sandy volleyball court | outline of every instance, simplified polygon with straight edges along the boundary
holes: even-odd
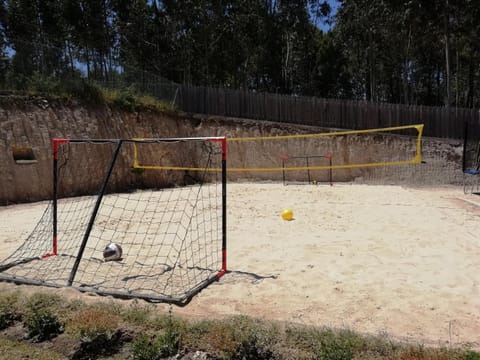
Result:
[[[199,294],[185,308],[174,308],[174,313],[203,317],[217,317],[242,314],[311,325],[343,327],[374,334],[385,332],[391,336],[436,345],[467,344],[480,349],[480,196],[467,196],[457,187],[433,188],[408,188],[396,186],[374,186],[350,184],[320,185],[294,185],[241,183],[228,185],[228,266],[231,272]],[[47,203],[0,207],[0,258],[5,258],[19,245],[41,215]],[[295,219],[290,222],[281,220],[280,213],[285,207],[293,209]],[[2,283],[0,288],[12,288],[15,286]]]

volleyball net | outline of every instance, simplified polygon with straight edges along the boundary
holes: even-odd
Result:
[[[422,162],[421,147],[423,124],[350,131],[333,131],[324,133],[227,138],[229,166],[227,170],[230,178],[249,178],[269,180],[283,180],[284,184],[290,182],[321,183],[332,184],[333,178],[337,181],[345,181],[353,176],[365,173],[365,169],[418,164]],[[143,152],[136,143],[133,167],[142,170],[183,170],[191,175],[203,169],[193,166],[184,166],[182,160],[159,154],[153,156]],[[221,168],[212,168],[208,171],[219,172]]]

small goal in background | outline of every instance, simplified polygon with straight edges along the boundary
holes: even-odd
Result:
[[[308,155],[292,156],[284,155],[280,157],[282,164],[282,173],[283,185],[292,184],[312,184],[316,185],[320,183],[327,183],[331,186],[333,185],[332,166],[332,162],[333,156],[329,154],[325,155]]]

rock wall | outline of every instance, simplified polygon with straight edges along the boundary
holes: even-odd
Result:
[[[333,130],[311,127],[202,116],[169,112],[160,113],[147,108],[137,113],[127,113],[107,105],[87,106],[74,102],[8,96],[0,98],[0,205],[52,198],[52,138],[93,138],[97,139],[206,136],[255,137],[325,132]],[[290,159],[298,155],[332,155],[334,164],[347,164],[402,160],[414,153],[414,145],[411,137],[399,135],[368,134],[303,140],[229,142],[228,155],[228,167],[239,168],[268,168],[281,166],[281,156],[290,156],[289,166],[303,166],[305,159]],[[333,182],[350,181],[373,183],[397,183],[413,185],[459,184],[462,180],[461,166],[462,142],[427,138],[423,138],[422,145],[423,164],[391,167],[342,169],[333,171]],[[103,147],[84,147],[81,157],[93,159],[104,165],[87,168],[79,162],[70,171],[70,180],[62,189],[64,196],[92,193],[98,190],[98,180],[102,179],[112,150],[110,145]],[[134,173],[128,160],[124,159],[124,170],[113,179],[112,191],[121,191],[137,184],[144,186],[168,186],[182,179],[155,172]],[[282,181],[282,172],[262,171],[256,172],[229,172],[229,181],[249,180]],[[302,181],[306,179],[306,171],[287,172],[287,180]],[[308,174],[319,181],[326,181],[328,172],[324,169]],[[328,165],[325,158],[312,159],[315,165]],[[155,161],[155,153],[142,154],[149,161]],[[184,154],[194,161],[195,154]],[[29,149],[33,150],[34,159],[29,156]],[[123,156],[131,157],[131,152]]]

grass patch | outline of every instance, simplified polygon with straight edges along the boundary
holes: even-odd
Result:
[[[83,355],[109,355],[115,353],[120,347],[121,332],[119,326],[120,319],[117,312],[114,308],[103,305],[94,307],[87,307],[76,312],[69,320],[67,324],[67,333],[80,339],[81,344],[79,352]]]
[[[56,360],[65,359],[65,356],[54,351],[50,349],[43,349],[38,347],[33,344],[23,343],[24,342],[6,340],[0,338],[0,359],[25,359],[48,360]]]
[[[103,97],[107,103],[114,104],[126,112],[136,112],[143,108],[147,108],[154,109],[158,111],[173,110],[172,106],[166,102],[160,100],[148,95],[143,95],[139,93],[132,87],[126,87],[128,88],[116,89],[102,89]]]
[[[54,345],[57,340],[57,352],[66,341],[73,346],[75,359],[94,358],[125,358],[140,360],[158,359],[187,354],[191,355],[199,351],[209,358],[239,359],[299,359],[340,360],[347,359],[366,360],[385,359],[408,360],[480,360],[480,353],[467,348],[434,348],[416,344],[397,342],[384,335],[377,336],[363,335],[347,329],[318,328],[263,321],[244,316],[237,316],[223,320],[203,320],[191,321],[165,313],[158,313],[159,308],[134,301],[128,307],[115,302],[87,305],[79,300],[69,301],[59,296],[40,293],[27,298],[16,293],[0,294],[0,314],[8,314],[9,325],[21,318],[30,338],[37,341],[51,340]],[[21,342],[23,334],[16,325],[2,331],[19,338],[20,347],[8,342],[0,343],[0,358],[30,358],[41,359],[44,354],[34,343]],[[66,334],[59,338],[54,337],[61,332],[64,321]],[[54,354],[48,359],[56,359]]]
[[[341,329],[337,330],[325,328],[303,327],[288,327],[285,332],[286,336],[285,341],[288,348],[298,349],[309,358],[325,360],[334,360],[355,359],[360,360],[387,359],[410,360],[441,360],[445,359],[456,360],[469,360],[469,351],[461,349],[434,348],[426,347],[422,345],[398,343],[390,339],[386,336],[372,336],[362,335],[350,330]],[[471,352],[472,354],[480,356],[477,352]]]
[[[215,353],[222,357],[232,359],[271,359],[274,355],[274,348],[279,336],[279,328],[272,323],[269,323],[243,316],[237,316],[228,320],[198,321],[190,325],[184,337],[186,346],[190,348],[195,348],[204,351]]]
[[[81,77],[65,79],[61,79],[43,76],[37,73],[12,85],[15,90],[11,91],[17,95],[40,96],[55,99],[63,99],[69,101],[74,99],[89,104],[94,105],[107,104],[114,105],[127,112],[135,112],[145,108],[159,111],[174,110],[174,106],[168,102],[140,92],[133,87],[127,87],[108,89]]]
[[[141,304],[137,301],[135,301],[127,307],[123,309],[120,313],[121,318],[126,322],[133,325],[143,325],[149,323],[151,320],[151,316],[154,309],[151,305],[145,305]]]
[[[30,310],[36,310],[45,309],[54,310],[59,308],[66,301],[61,296],[44,293],[37,293],[25,299],[25,307]]]

